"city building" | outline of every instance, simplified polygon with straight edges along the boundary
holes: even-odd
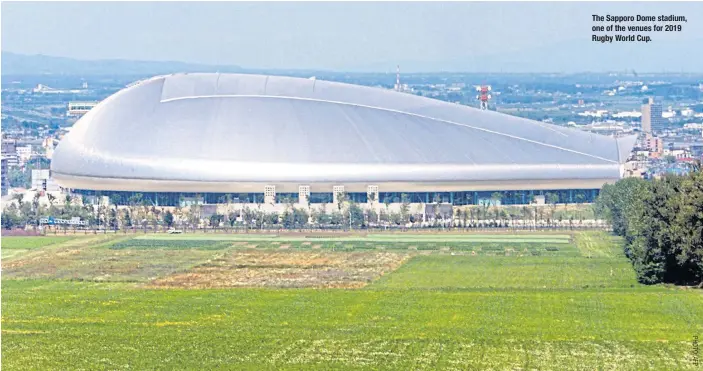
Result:
[[[19,166],[19,158],[17,154],[16,148],[16,140],[12,139],[4,138],[3,136],[2,143],[2,156],[7,162],[7,166],[10,167]]]
[[[395,91],[310,79],[256,75],[218,74],[180,74],[156,77],[132,85],[107,98],[83,116],[56,146],[51,165],[53,177],[60,186],[88,196],[107,196],[119,204],[138,194],[152,203],[165,206],[182,205],[187,198],[209,203],[239,202],[274,208],[289,205],[335,204],[339,196],[364,205],[400,205],[402,201],[419,204],[434,203],[477,206],[500,195],[501,204],[527,204],[548,193],[556,194],[561,202],[591,202],[604,184],[614,182],[623,177],[623,167],[637,136],[614,138]]]
[[[16,147],[16,152],[19,159],[20,164],[23,164],[27,162],[31,159],[32,155],[32,145],[24,145],[26,146],[22,146]]]
[[[656,154],[657,154],[657,156],[662,154],[664,149],[664,144],[662,139],[648,134],[647,136],[646,134],[646,141],[647,149]]]
[[[1,167],[0,171],[1,177],[0,181],[1,189],[1,196],[4,196],[8,194],[9,185],[8,168],[8,159],[3,156],[0,161],[1,161]]]
[[[31,176],[31,189],[42,191],[55,192],[60,191],[60,187],[54,180],[51,176],[51,173],[49,169],[33,169]]]
[[[82,116],[96,106],[98,102],[68,102],[67,116]]]
[[[666,124],[666,120],[662,116],[662,108],[661,104],[655,104],[653,98],[648,98],[648,102],[642,105],[641,126],[643,132],[648,133],[658,132],[664,129]]]

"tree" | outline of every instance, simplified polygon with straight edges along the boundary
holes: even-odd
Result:
[[[373,209],[369,209],[367,212],[368,225],[369,224],[378,222],[379,218],[379,216],[377,212]]]
[[[19,168],[9,168],[7,176],[9,185],[11,187],[16,187],[29,188],[31,185],[31,173],[26,172]]]
[[[553,223],[554,221],[554,216],[556,209],[556,205],[559,201],[559,195],[555,193],[547,193],[545,198],[550,208],[550,219]]]
[[[47,199],[51,207],[52,205],[53,207],[55,200],[56,202],[56,197],[53,195],[49,193],[47,193]]]
[[[433,198],[434,207],[433,208],[434,216],[434,220],[437,221],[442,218],[442,216],[440,212],[440,208],[442,201],[441,195],[438,193],[434,193]],[[437,223],[434,224],[437,225]]]
[[[18,205],[18,207],[22,207],[20,206],[23,205],[24,201],[24,194],[20,193],[13,195],[13,199],[14,199],[17,201]]]
[[[171,228],[173,224],[174,220],[174,219],[173,215],[170,210],[167,210],[163,215],[163,222],[166,224],[168,228]]]
[[[454,219],[459,222],[464,218],[463,216],[465,215],[462,209],[457,208],[455,212],[455,215]]]
[[[391,202],[390,196],[389,198],[387,194],[385,198],[384,196],[384,200],[383,202],[385,206],[385,213],[386,219],[390,214],[389,210]]]
[[[364,221],[364,212],[358,204],[354,202],[350,202],[348,206],[347,212],[345,216],[352,219],[345,220],[345,225],[351,224],[352,226],[357,228],[361,227],[365,224]]]
[[[331,223],[331,218],[329,214],[327,213],[326,208],[326,204],[322,203],[318,211],[315,216],[316,224],[317,222],[320,226],[324,226],[327,225]]]
[[[220,224],[220,223],[224,222],[224,215],[220,214],[214,214],[209,217],[210,226],[214,227],[218,227]]]
[[[10,205],[3,210],[1,218],[2,220],[2,228],[6,229],[10,229],[16,226],[21,225],[21,218],[18,214],[17,209],[14,205]]]
[[[226,212],[229,213],[231,212],[232,207],[232,203],[233,197],[231,193],[227,193],[225,196],[226,204]]]
[[[701,239],[703,228],[703,178],[699,172],[692,177],[667,176],[651,183],[649,190],[639,200],[635,200],[626,215],[627,223],[626,240],[630,242],[626,247],[626,254],[631,260],[640,282],[648,284],[663,282],[682,284],[701,284],[703,276],[703,243]]]
[[[390,215],[390,222],[395,225],[400,225],[401,223],[402,222],[400,213],[394,212],[393,211]]]
[[[407,194],[403,193],[401,196],[401,203],[402,201],[400,212],[401,220],[403,224],[407,223],[409,219],[409,214],[410,198]]]
[[[230,225],[230,227],[233,227],[236,222],[239,215],[238,214],[234,212],[230,212],[228,215],[228,221]]]
[[[646,181],[642,179],[633,177],[624,179],[612,184],[608,184],[604,185],[595,203],[595,211],[597,215],[606,219],[612,226],[613,233],[620,236],[625,236],[628,229],[628,221],[632,219],[633,215],[631,215],[638,201],[642,199],[650,184]]]
[[[34,195],[32,202],[32,206],[33,206],[35,210],[38,209],[40,202],[40,198],[41,196],[39,192],[36,192]]]
[[[541,225],[542,223],[540,222],[544,222],[544,211],[543,207],[539,206],[535,206],[535,224],[539,221]]]
[[[499,209],[499,205],[500,205],[503,198],[503,193],[499,192],[495,192],[491,194],[491,200],[493,205],[494,219],[497,221],[501,219],[501,215]]]
[[[121,197],[119,194],[115,193],[114,193],[110,196],[110,200],[111,204],[116,205],[122,204],[121,203]]]
[[[373,209],[374,203],[377,201],[376,196],[376,192],[372,192],[368,194],[368,200],[371,208]]]
[[[294,226],[297,228],[301,228],[307,224],[308,224],[309,216],[306,210],[305,210],[301,208],[293,208],[293,215]]]
[[[123,211],[122,222],[123,227],[132,227],[132,222],[130,210],[126,209]]]
[[[337,195],[337,201],[338,211],[342,212],[341,211],[345,202],[346,200],[347,202],[347,196],[345,192],[338,192]]]
[[[330,216],[329,220],[330,224],[337,226],[338,226],[342,225],[343,221],[343,217],[340,211],[334,211]]]
[[[625,236],[625,254],[631,261],[639,281],[648,284],[664,282],[668,283],[703,286],[703,174],[697,171],[685,176],[669,175],[651,182],[641,182],[635,178],[624,179],[611,186],[604,187],[597,201],[598,209],[612,220],[614,230]]]
[[[110,228],[117,231],[118,225],[117,211],[116,208],[111,208],[108,223]]]
[[[521,209],[522,218],[523,222],[523,226],[527,224],[527,221],[530,217],[530,211],[528,206],[524,205]]]

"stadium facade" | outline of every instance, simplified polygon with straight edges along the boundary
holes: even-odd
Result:
[[[51,166],[54,179],[63,187],[82,194],[108,196],[117,203],[126,204],[137,193],[157,205],[172,206],[200,196],[205,203],[240,202],[262,204],[292,203],[305,204],[335,203],[339,193],[357,202],[400,203],[405,196],[412,203],[444,202],[459,205],[481,204],[500,191],[502,204],[529,204],[536,195],[557,194],[560,202],[591,202],[603,185],[622,178],[623,165],[634,144],[635,137],[614,138],[418,96],[376,88],[309,79],[258,75],[228,74],[179,74],[155,77],[127,87],[104,100],[82,117],[56,147]]]

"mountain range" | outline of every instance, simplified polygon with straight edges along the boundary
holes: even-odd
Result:
[[[703,67],[694,51],[703,48],[703,39],[688,40],[655,41],[648,43],[603,43],[579,40],[546,45],[542,47],[509,51],[488,55],[475,55],[468,51],[463,55],[439,60],[424,55],[418,58],[353,65],[335,70],[342,72],[359,73],[394,73],[397,64],[403,73],[432,72],[449,72],[558,73],[603,72],[634,70],[642,72],[703,72]],[[43,74],[70,75],[152,75],[185,72],[262,73],[307,76],[329,72],[312,69],[266,69],[246,68],[235,65],[216,65],[171,61],[137,61],[116,59],[96,60],[87,60],[41,55],[26,55],[3,51],[1,65],[3,75]]]
[[[222,72],[230,73],[241,72],[242,68],[238,66],[219,66],[171,61],[135,61],[115,59],[109,60],[81,60],[70,58],[41,55],[26,55],[3,51],[1,55],[1,66],[3,75],[61,74],[68,75],[155,75],[179,72]]]

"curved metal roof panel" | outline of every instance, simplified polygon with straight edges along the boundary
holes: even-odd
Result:
[[[634,138],[617,139],[497,113],[388,90],[309,79],[255,75],[223,74],[180,74],[156,77],[131,86],[106,99],[81,118],[59,144],[53,156],[52,169],[57,175],[91,177],[223,182],[232,181],[353,181],[357,182],[467,180],[572,179],[619,178],[621,164],[634,143]]]

